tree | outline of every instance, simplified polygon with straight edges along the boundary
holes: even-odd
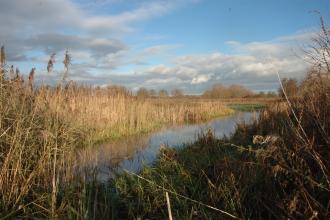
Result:
[[[253,95],[253,92],[244,86],[242,85],[231,85],[228,89],[229,97],[232,98],[238,98],[247,97]]]
[[[183,96],[183,91],[179,89],[175,89],[171,91],[172,96],[176,97],[180,97]]]
[[[4,78],[5,73],[6,59],[5,49],[4,46],[1,46],[0,53],[0,75],[1,79]]]
[[[267,97],[276,97],[276,92],[272,91],[270,91],[267,93]]]
[[[151,89],[148,91],[149,95],[150,96],[156,96],[156,91],[153,89]]]
[[[325,23],[321,15],[320,19],[320,22],[321,30],[318,34],[313,40],[313,44],[310,46],[310,50],[306,50],[307,57],[308,55],[311,60],[311,61],[314,66],[320,70],[317,71],[321,72],[325,72],[326,74],[330,74],[330,29]]]
[[[158,94],[159,94],[159,97],[167,97],[168,95],[168,94],[167,90],[163,89],[161,89]]]
[[[295,97],[297,95],[298,91],[298,83],[296,79],[291,78],[287,79],[288,78],[283,78],[281,81],[283,88],[283,90],[281,86],[278,90],[279,96],[284,98],[284,91],[288,97]]]
[[[110,85],[106,88],[107,90],[109,95],[115,95],[130,96],[131,94],[131,93],[127,88],[123,86],[114,85]]]
[[[204,96],[208,97],[209,98],[240,98],[250,96],[254,94],[251,90],[242,85],[232,85],[228,87],[225,86],[221,84],[215,84],[211,89],[204,92]]]
[[[149,93],[147,89],[142,87],[143,88],[139,88],[139,90],[137,92],[137,97],[142,98],[147,98],[149,95]]]

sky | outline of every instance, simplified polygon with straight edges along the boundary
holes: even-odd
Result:
[[[63,73],[63,63],[64,52],[68,49],[72,57],[72,62],[69,73],[69,79],[83,84],[103,86],[112,85],[122,85],[134,91],[142,87],[156,90],[165,89],[170,90],[178,88],[189,94],[199,94],[218,83],[226,85],[241,84],[255,91],[275,91],[278,87],[277,71],[281,77],[302,78],[310,67],[304,51],[318,32],[321,14],[326,23],[330,23],[330,1],[326,0],[0,0],[0,44],[5,45],[8,63],[20,68],[26,76],[32,67],[36,67],[37,81],[48,84],[56,84],[61,80]],[[46,67],[49,56],[56,52],[55,69],[47,74]]]

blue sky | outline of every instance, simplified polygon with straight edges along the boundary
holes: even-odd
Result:
[[[181,0],[27,0],[0,0],[0,43],[5,45],[8,52],[8,61],[21,69],[26,74],[32,66],[37,67],[38,81],[55,84],[60,78],[63,70],[61,63],[65,49],[69,49],[73,59],[70,75],[70,79],[86,84],[101,85],[121,84],[133,90],[143,87],[155,90],[180,88],[189,94],[199,94],[216,83],[228,84],[243,84],[256,91],[267,90],[276,90],[278,83],[275,71],[279,71],[282,77],[302,77],[308,68],[305,55],[301,50],[310,43],[312,37],[319,31],[319,12],[326,22],[330,22],[330,2],[325,0]],[[57,64],[53,73],[45,73],[45,67],[50,53],[57,53]]]

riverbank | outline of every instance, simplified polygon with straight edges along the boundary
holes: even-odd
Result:
[[[38,216],[42,218],[55,217],[60,213],[68,213],[77,208],[76,206],[70,208],[71,197],[83,203],[88,202],[82,199],[85,187],[84,175],[91,176],[98,171],[93,168],[81,176],[77,176],[76,168],[74,163],[75,149],[90,145],[93,146],[98,141],[118,138],[150,131],[164,125],[192,123],[231,114],[234,112],[219,101],[190,100],[178,102],[174,99],[139,99],[132,96],[119,93],[112,93],[105,89],[97,89],[70,84],[66,85],[61,85],[55,88],[47,87],[41,87],[34,89],[31,81],[24,82],[18,78],[12,81],[0,77],[0,113],[1,144],[0,149],[0,196],[0,212],[2,218]],[[82,183],[82,188],[71,188]]]
[[[38,99],[42,104],[47,103],[47,107],[46,111],[51,111],[57,113],[64,120],[70,123],[75,127],[80,128],[86,132],[86,145],[91,145],[105,141],[123,138],[134,135],[143,134],[153,131],[165,126],[169,126],[179,124],[193,123],[205,121],[218,117],[233,114],[233,110],[225,105],[221,100],[209,100],[186,98],[139,98],[123,92],[116,92],[106,89],[95,89],[87,87],[72,85],[68,85],[68,88],[55,90],[43,88],[38,91]]]
[[[301,96],[291,100],[290,104],[281,102],[274,104],[260,114],[259,119],[249,125],[244,123],[238,125],[233,135],[227,138],[217,139],[211,131],[205,132],[196,142],[179,147],[175,149],[163,146],[157,161],[137,174],[129,172],[120,176],[116,180],[103,183],[94,180],[85,186],[87,196],[92,199],[84,200],[86,205],[83,210],[74,209],[79,215],[84,210],[89,218],[137,219],[168,219],[168,203],[164,193],[168,193],[171,206],[171,213],[175,219],[327,219],[329,215],[330,188],[329,179],[329,108],[329,82],[322,79],[308,78],[300,88]],[[76,203],[71,207],[78,207]]]
[[[124,212],[121,212],[122,218],[139,218],[164,219],[168,217],[167,209],[168,205],[165,196],[165,192],[169,193],[173,218],[178,219],[326,219],[330,216],[329,204],[330,197],[329,131],[329,82],[319,78],[307,78],[300,88],[301,96],[291,100],[290,104],[280,103],[273,105],[261,114],[258,120],[254,121],[251,125],[243,124],[238,125],[234,134],[230,138],[216,139],[211,131],[201,136],[197,142],[178,149],[163,148],[158,160],[152,167],[146,167],[137,175],[128,173],[115,180],[114,186],[118,194],[117,202]],[[299,120],[296,115],[300,116]]]
[[[295,99],[294,110],[303,118],[298,124],[287,105],[285,108],[273,106],[251,125],[240,124],[232,137],[224,139],[216,139],[210,131],[204,134],[194,143],[176,150],[163,147],[158,160],[155,164],[142,170],[137,176],[130,173],[121,176],[113,181],[103,182],[98,181],[97,175],[100,170],[93,166],[79,171],[71,164],[72,149],[80,145],[84,137],[82,133],[62,118],[60,113],[44,111],[34,93],[23,88],[19,90],[9,89],[10,84],[7,91],[3,85],[2,110],[2,125],[15,123],[13,127],[2,131],[5,138],[1,139],[5,157],[2,161],[0,184],[1,196],[0,211],[4,218],[21,217],[57,218],[78,219],[84,218],[95,219],[106,219],[167,218],[167,207],[164,192],[169,191],[173,217],[191,219],[195,218],[206,219],[231,218],[235,216],[242,219],[293,218],[316,215],[320,219],[328,215],[327,205],[329,188],[328,163],[329,153],[326,149],[328,126],[328,97],[324,91],[307,93],[302,100]],[[278,142],[267,142],[267,135],[276,135]],[[253,135],[261,135],[261,141],[253,143]],[[307,137],[302,139],[299,126],[303,128]],[[314,127],[315,118],[319,120],[320,127]],[[309,197],[303,197],[307,191]]]
[[[203,133],[196,142],[179,147],[175,149],[163,146],[156,162],[151,166],[147,166],[137,174],[128,172],[111,181],[101,183],[96,180],[83,185],[86,193],[83,199],[85,205],[83,210],[77,209],[79,200],[70,200],[74,212],[70,212],[74,217],[81,216],[84,212],[89,218],[136,219],[168,219],[168,204],[166,200],[165,192],[169,193],[172,214],[175,219],[290,219],[305,218],[327,219],[329,213],[328,204],[330,200],[328,176],[329,167],[328,160],[330,155],[326,145],[328,136],[323,135],[325,131],[314,126],[315,109],[309,107],[314,106],[319,107],[317,112],[322,112],[324,116],[319,122],[328,134],[329,124],[326,114],[328,107],[323,105],[314,105],[320,101],[326,103],[327,96],[319,96],[314,92],[313,97],[318,96],[318,101],[308,98],[309,103],[300,101],[292,103],[293,111],[302,113],[301,125],[308,139],[302,139],[296,129],[299,125],[287,107],[283,107],[283,102],[273,106],[260,114],[258,120],[254,120],[252,124],[240,123],[231,137],[220,139],[216,138],[211,130]],[[313,136],[318,138],[313,143],[309,142]]]
[[[178,110],[177,116],[172,117],[182,117],[179,114],[184,114],[183,119],[177,120],[169,119],[157,119],[153,120],[139,128],[138,127],[124,128],[120,126],[115,126],[99,130],[96,127],[93,132],[89,135],[89,145],[100,144],[111,141],[129,138],[133,136],[143,136],[161,129],[163,128],[180,125],[187,125],[206,122],[215,119],[229,116],[235,114],[235,112],[249,112],[260,111],[266,108],[269,103],[256,102],[246,103],[241,103],[227,104],[220,101],[210,101],[198,100],[198,102],[192,99],[186,100],[183,108],[186,110]],[[164,105],[168,108],[176,108],[183,103],[178,100],[172,99],[166,100],[154,100],[151,102],[159,108],[159,105]]]
[[[225,139],[216,139],[211,132],[204,133],[197,142],[179,149],[164,148],[154,166],[145,168],[137,175],[130,173],[122,176],[115,181],[115,187],[119,195],[119,204],[127,210],[125,217],[130,218],[134,217],[164,219],[168,217],[166,200],[164,193],[169,191],[173,218],[179,219],[257,219],[308,218],[313,215],[318,219],[326,219],[329,215],[328,203],[330,199],[328,177],[329,166],[328,161],[329,152],[326,153],[325,139],[321,139],[312,145],[312,149],[321,152],[318,159],[312,159],[315,152],[302,146],[296,133],[288,127],[288,119],[285,113],[264,112],[259,120],[250,125],[241,124],[231,138]],[[308,136],[315,132],[315,127],[313,131],[306,130]],[[325,172],[317,163],[324,164]],[[280,134],[280,136],[269,136],[269,134]],[[257,138],[253,138],[256,134],[261,135]],[[304,197],[305,193],[308,193],[308,197]]]
[[[162,128],[162,129],[143,135],[137,135],[114,141],[105,142],[96,147],[81,149],[78,153],[78,165],[82,168],[92,164],[100,170],[103,171],[98,175],[100,180],[107,180],[109,176],[113,176],[116,171],[120,172],[125,169],[135,173],[139,172],[145,166],[152,165],[157,158],[164,145],[167,145],[176,148],[198,140],[198,134],[209,129],[213,131],[216,138],[221,138],[230,136],[234,131],[237,123],[244,123],[249,124],[258,117],[259,113],[257,112],[235,112],[234,114],[210,120],[210,121],[191,124],[177,125]],[[106,169],[111,166],[115,169]]]
[[[224,103],[218,100],[212,100],[214,101],[199,99],[198,100],[190,99],[185,100],[181,98],[180,100],[174,99],[152,99],[147,102],[152,102],[152,107],[153,111],[158,111],[157,108],[168,108],[168,111],[173,111],[171,117],[162,119],[157,117],[147,123],[142,123],[141,127],[132,127],[126,126],[126,127],[114,125],[115,126],[104,128],[93,128],[88,136],[87,140],[89,140],[88,145],[96,145],[111,141],[114,141],[129,138],[135,136],[143,136],[164,128],[179,125],[186,125],[206,122],[218,118],[220,118],[232,115],[236,112],[247,112],[260,111],[266,108],[270,104],[260,101],[252,101],[245,103],[232,102],[232,104]],[[181,117],[183,119],[177,119]]]
[[[247,112],[260,111],[264,109],[266,109],[267,105],[268,104],[262,103],[255,102],[257,103],[251,102],[253,103],[238,103],[228,104],[227,106],[235,111]]]

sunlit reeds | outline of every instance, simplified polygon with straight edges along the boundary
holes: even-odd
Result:
[[[199,100],[149,99],[138,99],[125,90],[114,87],[103,89],[77,85],[71,82],[64,82],[56,87],[42,86],[35,86],[36,69],[32,68],[26,81],[17,68],[14,73],[14,66],[8,67],[4,50],[2,46],[0,57],[1,64],[0,95],[0,218],[61,218],[61,216],[76,218],[83,218],[89,210],[97,210],[88,206],[96,203],[102,205],[110,198],[104,193],[100,201],[100,197],[90,198],[92,192],[98,194],[100,183],[87,181],[84,175],[88,175],[88,180],[93,179],[93,169],[88,171],[83,175],[77,176],[73,166],[72,157],[76,149],[99,141],[148,132],[163,126],[179,123],[189,123],[203,120],[232,113],[230,109],[219,102],[204,102]],[[70,62],[69,54],[66,52],[66,71]],[[104,207],[105,213],[111,213],[111,206]],[[53,61],[48,66],[48,70],[52,69]]]
[[[56,89],[41,88],[38,92],[37,99],[40,106],[46,106],[51,111],[59,113],[61,118],[71,122],[76,126],[83,127],[92,132],[92,139],[97,140],[101,140],[114,138],[148,132],[153,130],[162,126],[184,123],[189,123],[203,121],[212,118],[231,114],[233,111],[224,105],[222,102],[213,100],[208,101],[195,99],[151,98],[141,99],[125,93],[114,93],[109,89],[97,89],[89,87],[78,86],[73,83],[64,88],[60,87]]]

